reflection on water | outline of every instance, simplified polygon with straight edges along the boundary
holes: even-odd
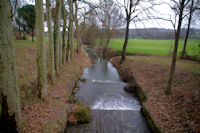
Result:
[[[79,82],[80,88],[79,92],[76,95],[77,98],[85,104],[89,105],[92,110],[92,121],[88,124],[83,125],[79,126],[70,127],[67,131],[69,133],[135,133],[146,133],[150,132],[145,120],[141,113],[141,107],[137,99],[133,97],[122,89],[127,83],[122,82],[117,71],[110,62],[101,58],[91,49],[86,49],[93,65],[85,69],[84,73],[82,77],[86,78],[88,80],[85,83]]]

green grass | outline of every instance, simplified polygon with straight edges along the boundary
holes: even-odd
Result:
[[[126,54],[133,54],[138,53],[156,55],[160,55],[165,56],[172,55],[173,50],[174,42],[173,40],[157,40],[139,39],[129,39],[128,42]],[[200,48],[198,45],[200,44],[200,40],[195,40],[190,39],[189,41],[188,39],[187,50],[188,55],[193,56],[200,58]],[[123,47],[124,39],[112,39],[109,44],[109,46],[119,52],[121,52],[121,51]],[[184,41],[180,39],[179,44],[178,51],[178,55],[180,55],[181,50],[182,52]]]
[[[28,37],[28,39],[26,40],[18,40],[14,39],[15,47],[15,48],[30,47],[37,45],[36,44],[36,37],[34,37],[34,42],[32,42],[32,37]],[[73,45],[76,46],[77,44],[77,43],[76,39],[73,39]],[[45,38],[45,43],[48,44],[48,37]],[[67,43],[67,37],[66,39],[66,45]]]
[[[88,123],[90,121],[91,115],[91,111],[89,107],[90,106],[81,105],[76,108],[75,109],[75,116],[77,120],[77,122],[81,124],[82,123]]]
[[[128,56],[127,58],[131,59],[133,61],[143,62],[158,63],[168,67],[171,65],[171,58],[169,57],[156,57],[140,56]],[[176,65],[179,68],[183,70],[186,70],[194,72],[200,72],[200,67],[199,63],[195,61],[183,60],[177,60]]]
[[[35,46],[35,41],[33,42],[29,40],[14,40],[15,48],[29,47]]]

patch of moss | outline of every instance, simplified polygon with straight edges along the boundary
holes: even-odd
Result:
[[[169,120],[166,116],[164,119],[165,121],[169,121]]]
[[[147,110],[143,104],[142,105],[142,112],[146,119],[148,124],[152,131],[152,132],[157,133],[161,133],[161,132],[157,125],[152,118]]]
[[[137,92],[136,92],[141,102],[145,102],[147,99],[145,94],[140,87],[137,87]]]
[[[76,108],[75,107],[74,115],[75,113],[75,118],[76,118],[78,123],[82,124],[83,123],[88,123],[90,121],[91,115],[91,111],[89,107],[90,106],[86,106],[83,105],[79,106]]]
[[[74,99],[73,102],[78,105],[83,105],[83,103],[77,99]]]
[[[74,88],[80,88],[78,82],[76,81],[74,85]]]
[[[87,79],[86,78],[82,78],[81,80],[83,83],[87,81]]]

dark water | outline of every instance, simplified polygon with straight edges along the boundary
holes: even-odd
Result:
[[[89,124],[85,124],[80,126],[69,127],[67,133],[149,133],[150,131],[144,118],[141,113],[141,108],[140,104],[137,99],[132,96],[123,90],[123,88],[127,83],[122,82],[117,71],[110,62],[99,57],[93,50],[88,48],[87,51],[93,65],[85,69],[84,73],[82,77],[87,79],[86,83],[79,82],[80,87],[80,91],[76,95],[77,98],[85,104],[90,106],[92,110],[92,120]]]

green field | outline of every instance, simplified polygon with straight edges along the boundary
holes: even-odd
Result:
[[[156,55],[160,55],[164,56],[171,55],[173,51],[174,41],[172,40],[156,40],[138,39],[129,39],[126,53],[129,54],[133,54],[138,53]],[[190,39],[192,40],[188,40],[187,48],[186,50],[188,54],[188,55],[193,56],[200,58],[200,50],[199,43],[200,45],[200,40],[194,40]],[[119,52],[121,52],[121,51],[123,47],[124,39],[112,39],[109,44],[109,46]],[[178,55],[180,55],[180,51],[182,51],[184,42],[183,40],[180,40],[179,43],[178,51]]]

